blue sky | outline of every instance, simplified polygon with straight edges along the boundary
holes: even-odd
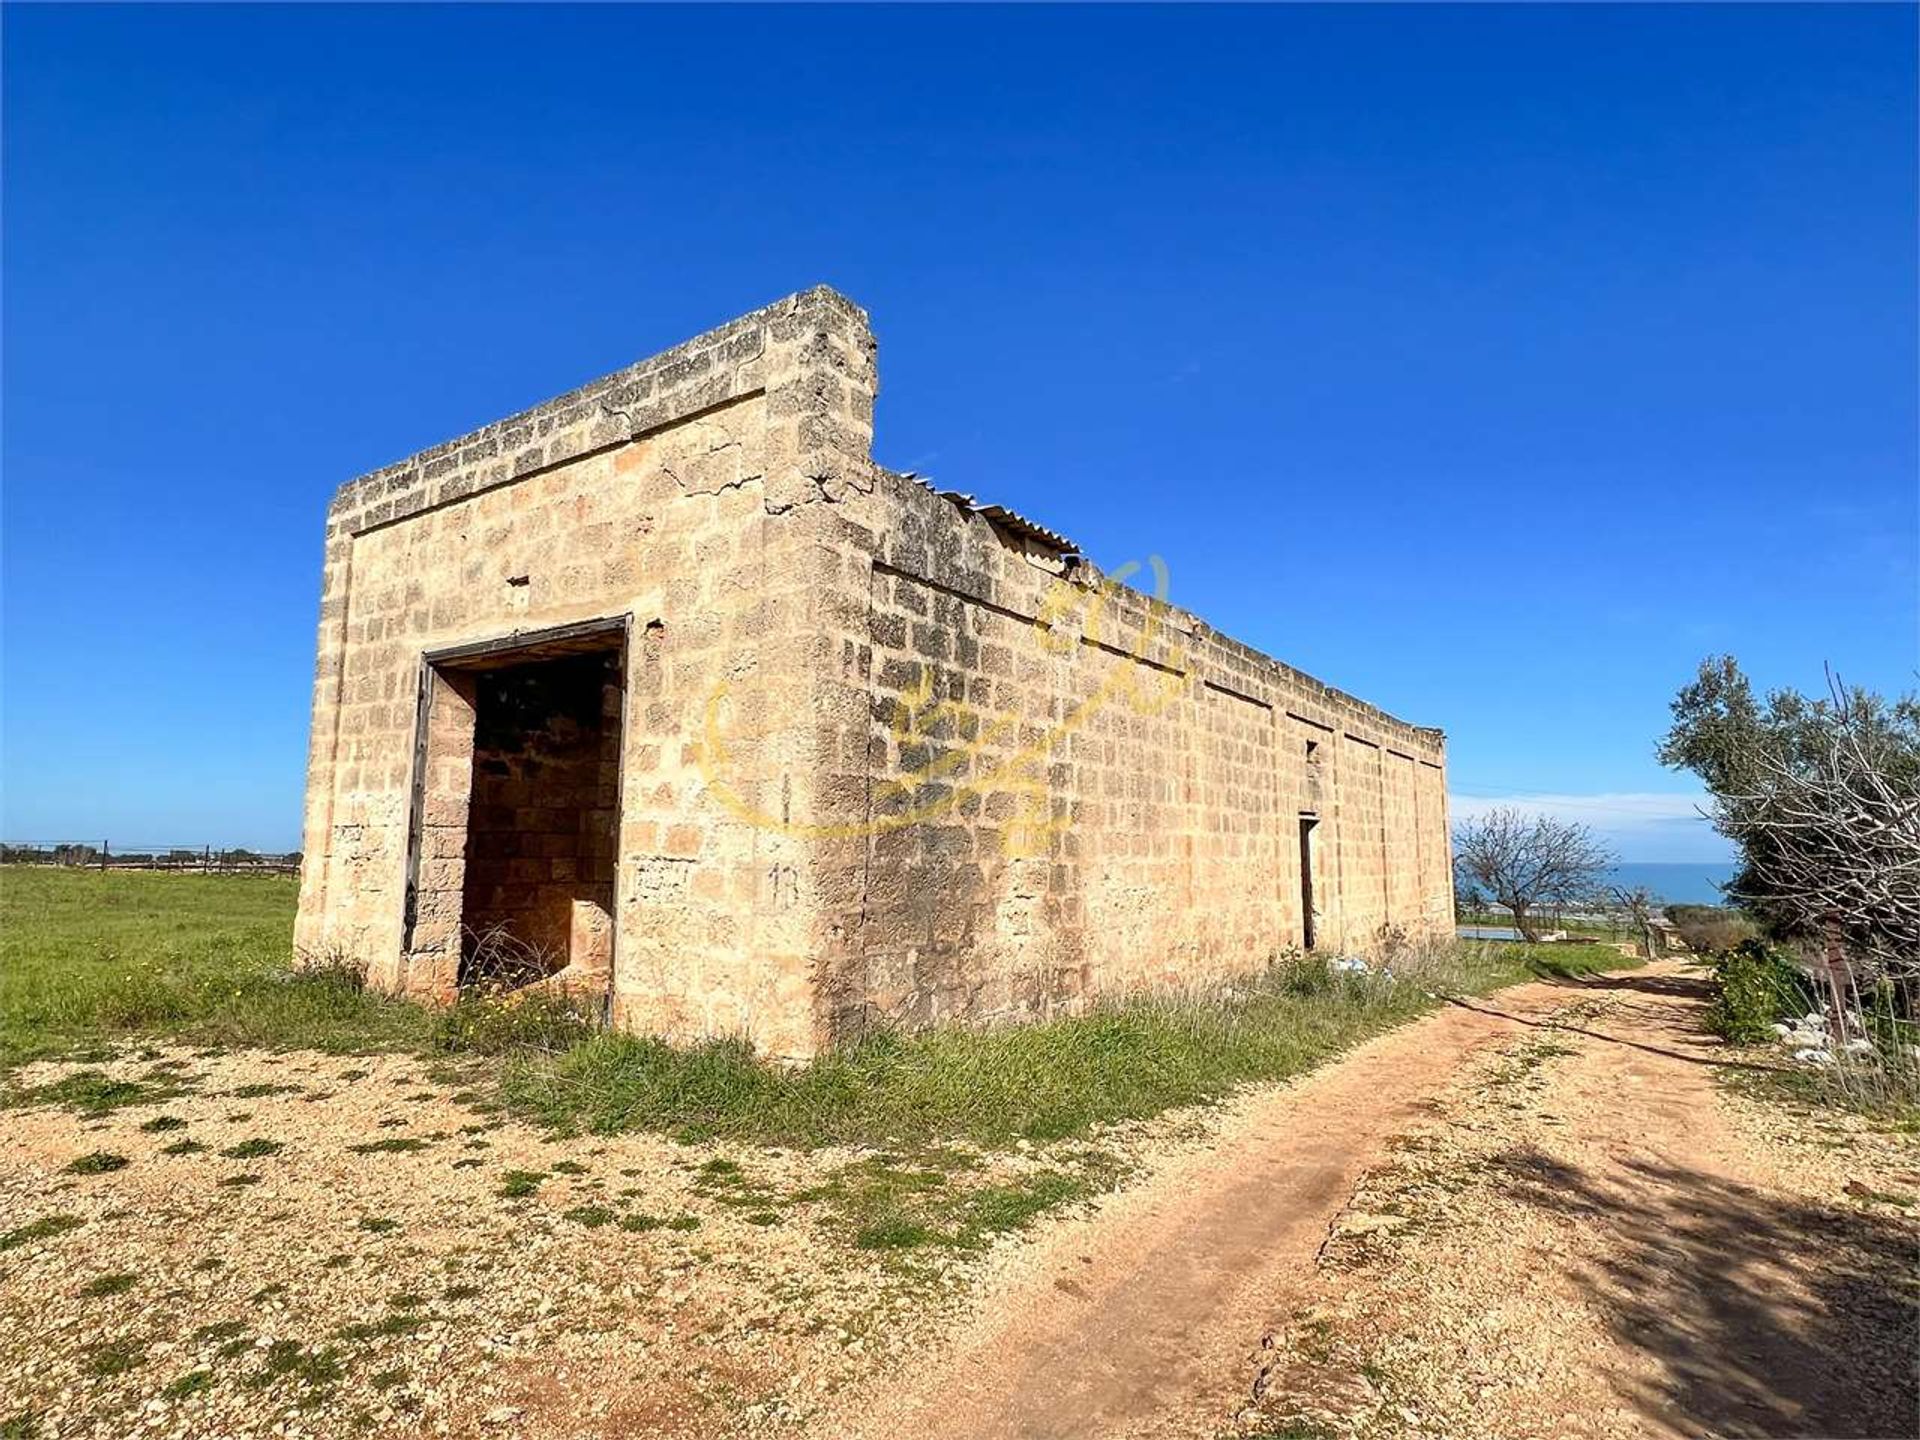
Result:
[[[1651,759],[1669,698],[1706,652],[1731,650],[1763,684],[1819,685],[1823,662],[1880,689],[1911,688],[1916,664],[1915,10],[1889,7],[1378,8],[1217,10],[8,8],[5,16],[4,833],[7,839],[297,844],[323,508],[340,481],[587,380],[797,288],[827,281],[869,308],[882,344],[877,457],[1046,519],[1106,565],[1161,554],[1176,598],[1235,635],[1450,737],[1457,808],[1520,794],[1594,823],[1632,860],[1713,858],[1686,782]]]

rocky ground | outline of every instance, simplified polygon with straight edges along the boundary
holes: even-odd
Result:
[[[1534,984],[1447,1008],[1299,1081],[1077,1145],[991,1157],[953,1149],[910,1156],[677,1144],[657,1136],[556,1137],[505,1118],[462,1078],[409,1058],[152,1050],[23,1070],[0,1122],[0,1435],[95,1436],[896,1436],[1479,1436],[1914,1435],[1920,1162],[1912,1135],[1748,1096],[1726,1078],[1770,1058],[1726,1053],[1698,1027],[1703,985],[1670,964],[1571,985]],[[1118,1192],[1054,1209],[1030,1237],[995,1231],[968,1245],[862,1248],[857,1192],[877,1179],[962,1198],[1084,1168],[1089,1154]]]
[[[1364,1175],[1331,1223],[1310,1284],[1249,1353],[1249,1396],[1228,1433],[1458,1437],[1911,1436],[1920,1432],[1914,1372],[1920,1348],[1920,1156],[1912,1137],[1836,1112],[1801,1109],[1742,1093],[1726,1052],[1698,1028],[1704,985],[1674,966],[1588,982],[1588,995],[1556,1010],[1548,1025],[1521,1026],[1433,1098],[1431,1117],[1393,1136],[1390,1157]],[[1779,1056],[1756,1052],[1739,1063],[1777,1065]]]
[[[705,1435],[753,1430],[802,1418],[851,1377],[918,1342],[1004,1235],[966,1249],[866,1250],[853,1243],[843,1192],[851,1181],[905,1162],[859,1150],[796,1152],[679,1145],[655,1136],[555,1138],[492,1113],[479,1094],[409,1058],[146,1050],[102,1063],[30,1066],[13,1078],[40,1101],[0,1112],[0,1418],[7,1436],[317,1436],[366,1434]],[[963,1192],[1022,1173],[1055,1173],[1045,1152],[981,1157],[950,1149],[909,1175]]]
[[[1920,1158],[1913,1139],[1851,1117],[1747,1097],[1726,1081],[1783,1059],[1728,1051],[1700,1027],[1707,984],[1676,962],[1610,976],[1516,987],[1379,1038],[1296,1084],[1252,1092],[1206,1116],[1204,1142],[1182,1152],[1168,1139],[1142,1161],[1142,1180],[1106,1201],[1096,1219],[1061,1222],[999,1260],[939,1349],[837,1399],[814,1435],[956,1440],[990,1437],[1242,1437],[1246,1440],[1325,1440],[1336,1437],[1915,1436],[1914,1361],[1920,1350]]]

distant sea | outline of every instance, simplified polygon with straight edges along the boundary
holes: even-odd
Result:
[[[1732,879],[1738,867],[1724,863],[1624,863],[1612,868],[1609,883],[1624,888],[1646,887],[1658,901],[1676,904],[1721,904],[1726,902],[1717,886]]]

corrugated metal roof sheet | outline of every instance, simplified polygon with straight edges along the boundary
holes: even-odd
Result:
[[[995,504],[982,505],[969,493],[939,488],[928,478],[913,472],[903,472],[903,476],[966,512],[979,515],[993,524],[1023,537],[1035,540],[1064,556],[1080,554],[1079,547],[1069,538],[1007,507]]]

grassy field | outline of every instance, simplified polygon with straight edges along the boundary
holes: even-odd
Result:
[[[291,969],[291,933],[298,882],[286,876],[111,872],[12,866],[0,869],[0,1066],[132,1036],[180,1038],[200,1044],[375,1049],[420,1045],[427,1034],[426,1017],[414,1008],[368,996],[332,975],[296,976]]]
[[[679,1048],[641,1037],[596,1032],[553,1010],[477,1002],[436,1014],[361,991],[350,975],[289,968],[294,883],[277,877],[108,873],[10,868],[0,874],[0,1066],[134,1038],[172,1038],[203,1046],[412,1051],[465,1057],[475,1083],[495,1084],[512,1111],[561,1131],[656,1130],[691,1140],[716,1138],[801,1146],[850,1142],[930,1144],[957,1138],[988,1146],[1076,1137],[1099,1125],[1216,1098],[1240,1085],[1297,1075],[1365,1038],[1431,1010],[1439,993],[1480,993],[1532,977],[1577,975],[1633,964],[1607,946],[1443,946],[1397,958],[1398,974],[1336,975],[1316,956],[1276,964],[1229,995],[1145,997],[1042,1024],[984,1032],[953,1029],[909,1037],[881,1035],[793,1070],[761,1064],[738,1042]]]

